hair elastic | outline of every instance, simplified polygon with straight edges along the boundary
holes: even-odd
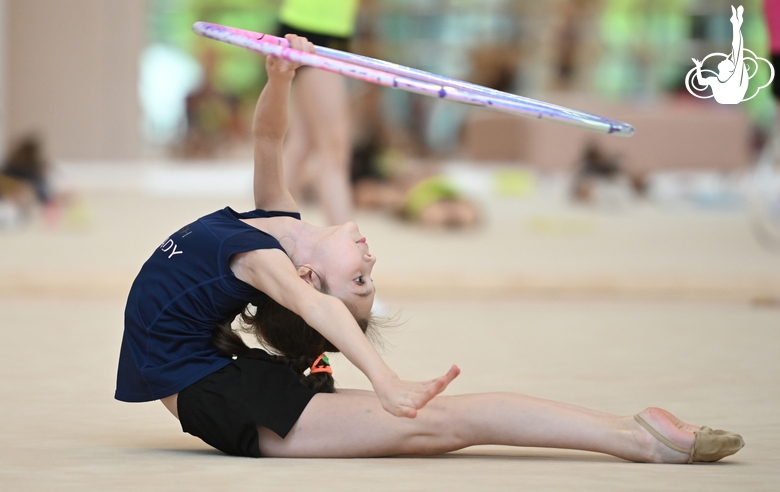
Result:
[[[319,373],[327,373],[332,375],[333,373],[332,367],[330,366],[328,357],[324,354],[321,354],[312,364],[310,374]]]

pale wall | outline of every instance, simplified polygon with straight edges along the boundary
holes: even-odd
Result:
[[[137,94],[138,62],[144,42],[145,4],[144,0],[5,0],[5,45],[6,51],[4,128],[0,127],[7,141],[32,131],[42,136],[47,156],[55,160],[131,159],[141,155],[140,108]]]
[[[6,122],[7,118],[6,87],[6,37],[7,35],[5,9],[6,11],[6,0],[0,0],[0,156],[4,155],[6,150]]]

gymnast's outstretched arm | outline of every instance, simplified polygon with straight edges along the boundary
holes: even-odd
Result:
[[[254,195],[255,207],[259,209],[292,212],[297,212],[299,208],[285,184],[282,155],[284,138],[287,131],[291,83],[299,64],[279,58],[268,56],[265,62],[269,80],[258,98],[253,120],[252,131],[254,142]],[[314,46],[304,38],[288,35],[292,48],[314,53]]]
[[[453,365],[445,375],[428,381],[418,382],[402,380],[383,360],[360,329],[352,314],[343,302],[334,296],[321,293],[309,285],[312,271],[309,265],[296,267],[288,260],[285,253],[276,249],[262,249],[234,255],[230,265],[237,278],[255,287],[283,306],[298,314],[308,324],[332,343],[369,379],[383,408],[394,416],[414,418],[419,410],[445,389],[461,371]]]

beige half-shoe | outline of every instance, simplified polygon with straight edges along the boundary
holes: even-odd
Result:
[[[689,456],[688,463],[701,462],[714,462],[731,455],[740,450],[745,445],[743,437],[738,434],[722,430],[714,430],[706,426],[702,427],[699,431],[695,431],[695,440],[693,446],[689,449],[687,449],[675,444],[662,435],[646,422],[639,414],[633,416],[635,420],[639,424],[658,440],[671,449]]]

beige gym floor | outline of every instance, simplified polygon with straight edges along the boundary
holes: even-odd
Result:
[[[361,212],[358,221],[379,261],[374,271],[380,299],[401,323],[384,331],[383,354],[398,374],[411,379],[431,378],[456,363],[464,370],[447,392],[514,391],[628,415],[651,405],[667,408],[687,422],[741,432],[748,444],[741,452],[716,464],[687,466],[635,464],[593,453],[532,448],[476,447],[439,457],[335,460],[244,459],[225,456],[183,432],[160,403],[128,404],[112,400],[126,291],[142,262],[171,232],[196,217],[228,204],[239,210],[250,208],[248,197],[170,197],[129,190],[81,192],[78,205],[51,227],[41,218],[23,230],[0,232],[0,490],[519,490],[780,490],[780,255],[761,247],[752,233],[748,214],[739,210],[708,210],[682,205],[673,209],[640,203],[615,211],[574,207],[552,197],[494,198],[482,203],[486,219],[476,232],[428,232],[375,213]],[[340,387],[368,387],[365,379],[341,357],[334,357],[335,374]]]

